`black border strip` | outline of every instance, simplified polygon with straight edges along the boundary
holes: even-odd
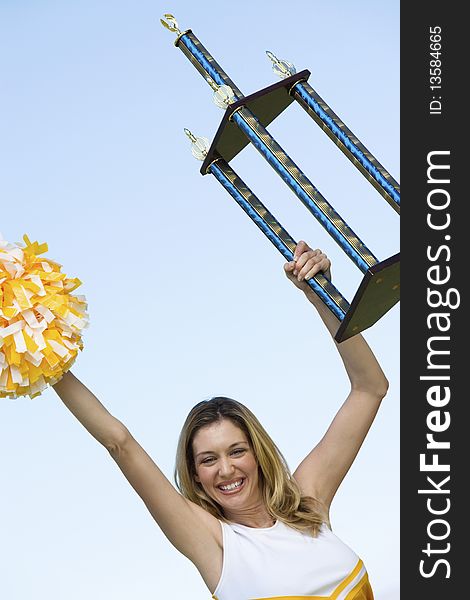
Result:
[[[464,440],[469,437],[466,420],[468,397],[465,374],[467,358],[465,310],[468,267],[466,240],[466,198],[461,190],[464,170],[460,140],[465,137],[466,112],[463,106],[468,69],[466,65],[468,55],[463,16],[455,3],[430,1],[421,5],[401,4],[401,183],[403,196],[401,219],[401,441],[401,598],[439,600],[467,596],[464,561],[468,517],[463,513],[468,504],[466,489],[468,448]],[[441,46],[438,58],[431,56],[431,28],[441,28]],[[449,443],[451,447],[438,449],[427,448],[429,433],[436,440]],[[440,81],[431,79],[430,68],[440,68],[441,88],[429,89]],[[449,471],[427,470],[434,459],[441,465],[449,465]],[[433,399],[445,397],[447,386],[450,398],[446,404],[432,406]],[[429,163],[451,166],[449,170],[435,169],[427,174]],[[431,376],[449,376],[449,380],[420,379]],[[430,348],[442,350],[449,354],[431,355]],[[446,208],[436,208],[429,205],[446,204],[447,194],[450,200]],[[433,228],[428,219],[436,226],[449,225],[442,229]],[[444,428],[441,432],[433,431],[439,424]],[[420,468],[420,454],[426,455]],[[429,315],[441,313],[440,319]],[[447,299],[454,308],[444,305]],[[445,184],[445,171],[450,180]]]

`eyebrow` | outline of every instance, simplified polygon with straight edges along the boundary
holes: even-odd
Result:
[[[241,442],[236,442],[232,444],[228,447],[229,450],[236,446],[238,446],[244,444],[249,445],[247,441],[239,441]],[[214,451],[205,451],[198,453],[196,456],[196,458],[202,455],[209,454],[216,454],[216,452]]]

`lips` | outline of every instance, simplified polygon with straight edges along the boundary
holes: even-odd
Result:
[[[219,491],[225,495],[232,495],[238,493],[244,486],[245,478],[237,478],[239,479],[232,480],[223,484],[219,484],[217,487]]]

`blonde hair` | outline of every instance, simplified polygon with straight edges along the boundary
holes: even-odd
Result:
[[[196,473],[193,449],[193,441],[197,432],[202,428],[225,419],[229,420],[244,432],[254,452],[258,465],[261,494],[268,512],[273,519],[279,520],[296,529],[316,536],[322,524],[328,521],[324,506],[317,500],[308,496],[302,496],[299,486],[291,474],[285,458],[256,417],[246,406],[232,399],[224,397],[215,397],[209,400],[202,401],[192,408],[185,421],[179,439],[177,450],[175,470],[175,479],[177,487],[184,497],[197,504],[219,519],[226,521],[222,507],[207,495],[202,486],[195,478]]]

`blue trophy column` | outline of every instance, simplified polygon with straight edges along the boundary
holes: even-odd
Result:
[[[258,227],[280,252],[287,261],[292,261],[296,243],[295,241],[227,163],[222,159],[218,159],[210,165],[209,170],[223,186]],[[337,318],[342,321],[349,308],[349,304],[331,282],[320,273],[306,282],[310,287]]]
[[[307,82],[303,81],[293,86],[290,93],[293,97],[338,146],[349,159],[389,203],[397,213],[400,209],[400,189],[399,185],[386,170],[339,118]]]

